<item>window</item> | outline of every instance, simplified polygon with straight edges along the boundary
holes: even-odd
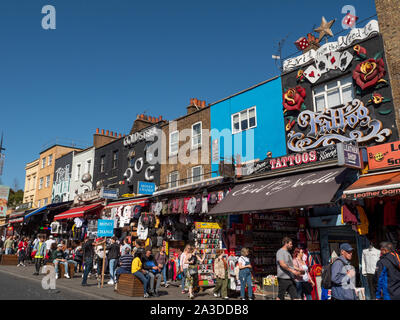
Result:
[[[197,148],[202,145],[202,122],[198,122],[192,125],[192,148]]]
[[[42,164],[41,168],[43,169],[45,166],[46,162],[46,158],[42,158]]]
[[[38,200],[38,206],[40,209],[41,205],[41,200]]]
[[[46,187],[49,187],[50,183],[50,175],[47,175],[46,178]]]
[[[117,168],[118,160],[118,151],[114,151],[113,154],[113,163],[112,168],[115,169]]]
[[[350,76],[339,80],[335,80],[322,85],[318,86],[313,89],[314,104],[314,108],[317,113],[326,109],[344,105],[353,100],[354,94],[353,95],[352,77]]]
[[[43,205],[45,205],[43,206],[47,205],[48,201],[48,198],[45,198],[44,201]]]
[[[34,176],[33,179],[33,184],[31,190],[35,190],[36,186],[36,176]]]
[[[90,173],[91,165],[91,160],[87,160],[86,165],[86,173]]]
[[[193,167],[191,170],[191,178],[192,182],[198,182],[202,180],[202,167],[200,166],[196,166],[198,167]]]
[[[232,115],[232,132],[233,134],[253,128],[257,126],[256,115],[256,108],[254,105],[254,107],[244,110],[238,113]]]
[[[76,174],[75,181],[79,181],[80,180],[81,172],[81,164],[77,164],[76,169]]]
[[[169,186],[170,188],[177,187],[179,184],[179,173],[178,171],[174,171],[169,174]]]
[[[179,145],[179,132],[177,131],[175,131],[170,134],[169,145],[169,152],[170,156],[179,154],[178,153]]]
[[[43,178],[40,178],[39,183],[39,190],[43,188]]]
[[[53,155],[49,155],[48,160],[48,166],[51,166],[52,162]]]
[[[105,156],[101,156],[100,163],[100,172],[104,172],[105,160]]]
[[[25,186],[25,191],[29,191],[30,189],[30,179],[31,178],[27,179],[26,188]]]

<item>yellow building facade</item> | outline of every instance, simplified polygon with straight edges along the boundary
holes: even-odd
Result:
[[[35,207],[39,208],[43,206],[51,203],[52,191],[53,182],[54,178],[55,160],[68,153],[75,150],[77,151],[82,149],[58,145],[54,145],[40,153],[36,183],[35,198]]]
[[[25,169],[26,173],[25,180],[25,185],[24,192],[23,203],[32,203],[32,208],[36,208],[36,184],[38,175],[39,163],[39,159],[37,159],[33,161],[26,164]]]

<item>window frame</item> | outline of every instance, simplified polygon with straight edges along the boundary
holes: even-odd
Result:
[[[45,186],[47,189],[50,185],[50,179],[51,181],[50,175],[47,175],[46,177],[46,181]]]
[[[104,173],[105,171],[105,155],[104,155],[100,157],[100,173]]]
[[[352,79],[351,75],[347,75],[349,76],[337,78],[326,82],[312,88],[312,92],[313,104],[314,112],[322,112],[326,109],[330,109],[339,107],[345,105],[343,101],[343,90],[349,87],[351,88],[352,96],[352,100],[355,97],[354,92],[354,88]],[[339,89],[339,94],[340,104],[335,106],[328,106],[328,93],[335,91]],[[317,109],[316,98],[324,96],[324,105],[325,105],[324,109],[320,110]],[[322,93],[315,94],[316,89],[324,87]],[[336,82],[336,86],[332,88],[328,89],[328,85],[334,83],[332,82]],[[343,85],[342,80],[348,79],[351,81]]]
[[[193,149],[197,149],[202,146],[202,121],[199,121],[195,123],[191,126],[191,148]],[[194,126],[198,125],[199,123],[200,125],[200,133],[195,136],[194,135]],[[194,138],[198,138],[196,137],[200,136],[200,143],[194,145]]]
[[[43,189],[43,185],[44,179],[42,176],[39,180],[39,184],[38,188],[39,190]]]
[[[81,168],[82,166],[80,162],[76,164],[75,180],[76,181],[78,181],[78,183],[81,176]]]
[[[170,172],[168,176],[168,182],[169,188],[178,187],[179,185],[179,171],[175,170],[175,171]],[[175,186],[172,186],[172,180],[171,178],[173,174],[176,174]]]
[[[231,128],[232,134],[236,134],[241,132],[256,128],[257,126],[257,114],[256,105],[253,106],[242,110],[231,115]],[[246,129],[242,130],[242,123],[241,114],[246,111],[247,119],[247,125],[248,125]],[[254,109],[255,118],[254,116],[255,122],[254,126],[250,126],[250,118],[249,114],[251,109]],[[239,129],[236,131],[234,127],[234,121],[233,121],[235,116],[239,116]]]
[[[203,166],[199,165],[201,166],[196,166],[192,167],[190,173],[191,171],[190,183],[194,183],[203,181],[202,180],[203,172]],[[199,176],[197,176],[195,177],[199,177],[199,181],[194,181],[194,169],[197,169],[195,168],[200,168],[200,172]]]
[[[48,162],[47,160],[48,166],[51,166],[53,157],[52,153],[51,155],[48,156]]]
[[[169,134],[169,157],[178,155],[179,149],[179,131],[177,130],[174,131]],[[171,149],[172,144],[172,140],[171,137],[175,134],[177,134],[177,142],[173,144],[177,144],[178,147],[176,152],[173,152],[171,151],[172,147]]]
[[[42,162],[41,169],[45,168],[46,162],[46,157],[44,157],[43,159],[42,157]]]
[[[112,169],[117,169],[118,167],[118,158],[119,150],[115,150],[113,151],[112,164]],[[116,158],[115,156],[116,154]]]

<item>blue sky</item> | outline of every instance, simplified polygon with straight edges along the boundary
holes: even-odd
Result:
[[[320,25],[322,15],[328,20],[337,19],[332,29],[334,33],[341,31],[342,6],[349,4],[355,6],[357,15],[361,20],[376,14],[374,0],[330,1],[313,0],[301,2],[297,0],[263,1],[241,0],[165,1],[107,0],[1,0],[0,5],[0,99],[2,118],[0,129],[4,134],[4,144],[7,150],[2,182],[11,186],[16,177],[21,188],[24,184],[25,164],[37,158],[43,145],[57,139],[69,139],[81,144],[91,145],[96,127],[127,134],[137,114],[143,113],[171,120],[184,114],[190,99],[194,97],[211,103],[279,74],[271,55],[276,53],[276,43],[288,35],[283,51],[283,57],[296,51],[294,41]],[[56,30],[45,30],[41,28],[42,7],[49,4],[56,7]]]

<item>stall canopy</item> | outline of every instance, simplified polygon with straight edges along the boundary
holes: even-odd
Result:
[[[210,215],[248,213],[268,210],[326,204],[330,203],[346,178],[345,168],[337,168],[335,169],[323,170],[294,175],[248,182],[239,184],[234,187],[224,199],[209,212]]]
[[[102,203],[95,203],[97,204],[92,204],[90,205],[73,208],[55,216],[54,215],[54,220],[61,220],[71,218],[81,217],[85,214],[99,209],[102,207]]]
[[[400,194],[400,171],[395,172],[383,173],[378,174],[374,174],[362,176],[354,183],[343,192],[343,197],[348,199],[367,198],[398,195]]]

